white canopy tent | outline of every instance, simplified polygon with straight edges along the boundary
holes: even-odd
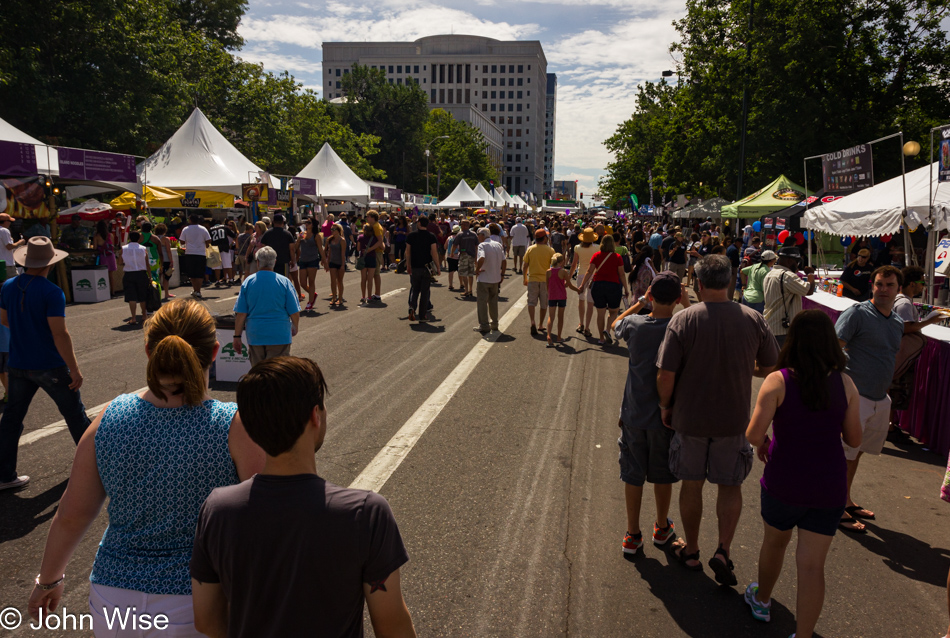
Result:
[[[339,156],[327,142],[307,165],[296,176],[317,180],[317,193],[327,199],[358,201],[364,203],[369,202],[370,188],[369,184],[357,175]]]
[[[441,208],[462,208],[461,202],[483,202],[482,205],[486,204],[483,197],[480,196],[462,179],[453,191],[443,200],[437,205]]]
[[[183,125],[153,154],[137,166],[138,180],[144,184],[179,190],[201,190],[225,193],[240,197],[242,193],[242,184],[256,181],[263,171],[235,148],[211,123],[199,109],[195,108]],[[272,177],[270,186],[276,188],[280,184]]]
[[[529,206],[519,195],[516,195],[511,198],[518,209],[524,211],[528,210]]]
[[[841,236],[865,236],[872,237],[897,233],[901,226],[904,207],[904,186],[902,177],[897,177],[869,188],[864,189],[830,203],[813,207],[804,214],[803,222],[804,228]],[[913,230],[930,221],[930,203],[933,202],[934,224],[936,230],[948,230],[950,215],[950,183],[940,183],[936,182],[937,162],[906,174],[907,227]]]
[[[503,186],[496,188],[496,194],[500,196],[504,203],[506,205],[514,207],[516,205],[514,201],[510,195],[506,191]]]
[[[483,187],[479,182],[473,190],[477,197],[476,199],[480,199],[484,200],[485,206],[498,207],[502,206],[503,204],[500,197],[496,195],[492,195],[488,190]]]

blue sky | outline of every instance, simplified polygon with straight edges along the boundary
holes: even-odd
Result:
[[[596,190],[597,179],[611,158],[602,143],[632,111],[637,83],[659,79],[662,70],[672,68],[675,62],[668,50],[677,35],[671,23],[686,14],[683,0],[478,0],[433,2],[426,0],[348,0],[252,0],[239,29],[247,44],[238,55],[273,72],[288,71],[305,86],[322,92],[322,41],[411,41],[421,37],[446,33],[479,35],[503,39],[541,40],[548,62],[548,71],[557,73],[559,82],[556,126],[555,179],[576,179],[585,197]]]

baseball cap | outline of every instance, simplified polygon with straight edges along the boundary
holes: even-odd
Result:
[[[777,259],[777,255],[774,251],[770,250],[766,250],[762,252],[761,258],[763,262],[768,262]]]
[[[537,239],[541,239],[546,237],[547,235],[546,231],[542,229],[538,229],[535,233],[535,238]]]
[[[282,223],[286,220],[285,219],[284,215],[278,213],[273,216],[273,222],[278,223]]]
[[[654,299],[661,304],[670,304],[676,301],[681,295],[681,281],[678,275],[670,270],[659,272],[653,279],[650,286],[650,291]]]
[[[871,253],[869,249],[865,248],[858,250],[858,256],[863,257],[870,257]]]

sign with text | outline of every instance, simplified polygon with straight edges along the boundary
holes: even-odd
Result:
[[[295,177],[293,180],[293,189],[297,194],[307,196],[317,196],[317,180],[309,178]]]
[[[394,188],[388,190],[388,199],[391,200],[401,201],[402,197],[402,190]]]
[[[829,193],[854,191],[873,186],[872,156],[871,145],[862,144],[822,156],[822,163],[823,183],[825,191]]]
[[[258,183],[248,183],[246,184],[242,184],[242,199],[248,202],[252,202],[264,200],[265,202],[268,198],[268,189],[266,184]]]
[[[38,174],[36,156],[36,148],[34,144],[4,141],[0,141],[0,175],[13,176],[30,176]]]
[[[370,195],[371,199],[376,201],[383,200],[385,196],[384,187],[378,186],[370,186]]]
[[[134,156],[59,147],[58,151],[59,161],[59,175],[61,179],[133,183],[137,181]]]
[[[484,204],[484,200],[480,200],[476,201],[460,201],[460,208],[481,208]]]
[[[936,274],[946,275],[950,274],[950,238],[944,238],[938,243],[936,251],[934,265]]]
[[[942,128],[939,132],[938,145],[939,154],[938,161],[938,182],[943,182],[950,181],[950,126]]]

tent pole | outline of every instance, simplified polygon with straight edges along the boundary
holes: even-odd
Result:
[[[808,197],[807,170],[807,160],[803,160],[803,171],[805,195],[805,209],[803,213],[802,221],[804,221],[808,211]],[[812,244],[811,237],[806,226],[805,234],[806,233],[808,260],[808,266],[812,267]]]
[[[902,181],[903,197],[903,206],[902,217],[904,228],[905,262],[907,264],[908,248],[910,243],[909,236],[909,228],[907,222],[907,208],[906,185],[905,157],[903,151],[903,133],[901,130],[899,137],[901,148]],[[917,265],[916,253],[910,253],[913,265]]]
[[[929,172],[930,176],[928,184],[929,189],[928,198],[928,208],[930,224],[928,235],[928,251],[925,256],[926,274],[925,280],[927,284],[924,297],[925,303],[934,305],[935,264],[936,235],[936,224],[934,221],[934,201],[935,191],[933,183],[934,143],[934,128],[932,128],[930,134],[931,160],[929,166]],[[933,246],[929,241],[933,237]]]

